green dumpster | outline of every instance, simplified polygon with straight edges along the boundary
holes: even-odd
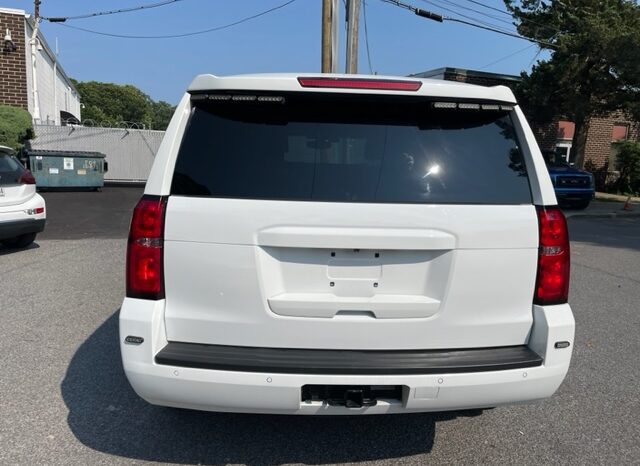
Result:
[[[31,150],[27,152],[30,168],[36,180],[36,185],[40,188],[66,187],[73,188],[101,188],[104,184],[104,174],[108,169],[104,154],[96,152],[55,151],[45,150]]]

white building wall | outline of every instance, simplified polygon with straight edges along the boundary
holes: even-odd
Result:
[[[71,113],[80,120],[81,118],[81,106],[80,97],[75,89],[64,78],[59,69],[56,70],[57,77],[56,82],[57,90],[56,95],[57,99],[58,117],[61,110]]]
[[[29,43],[33,30],[29,23],[25,18],[25,59],[27,80],[28,106],[28,112],[33,116],[34,102],[33,95],[33,91],[32,66],[32,60]]]
[[[79,95],[57,61],[56,56],[44,39],[43,35],[39,31],[38,35],[39,47],[36,47],[36,69],[38,96],[40,111],[40,120],[35,123],[60,125],[60,111],[66,111],[81,119],[81,108]],[[34,116],[34,101],[31,48],[29,42],[33,33],[33,26],[29,20],[25,20],[26,61],[27,65],[28,110]]]

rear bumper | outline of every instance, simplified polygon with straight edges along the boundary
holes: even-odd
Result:
[[[27,220],[17,220],[0,222],[0,240],[12,238],[25,234],[43,232],[45,225],[45,219],[29,219]]]
[[[526,346],[456,350],[331,350],[242,347],[173,342],[169,342],[155,357],[155,362],[160,365],[241,372],[251,372],[295,374],[348,375],[393,375],[459,373],[482,372],[542,366],[542,358]]]
[[[595,191],[591,189],[568,189],[556,188],[555,190],[556,196],[558,200],[582,200],[584,201],[593,199],[595,195]]]
[[[39,214],[32,214],[27,212],[39,208],[45,208],[45,200],[38,194],[36,194],[25,202],[20,204],[4,206],[0,207],[0,240],[12,238],[25,234],[42,232],[45,228],[46,216],[46,211]]]
[[[293,414],[370,414],[436,411],[477,408],[530,401],[551,396],[562,383],[570,363],[574,333],[574,321],[569,305],[534,307],[534,325],[528,344],[516,350],[521,366],[515,367],[491,368],[486,366],[470,367],[458,372],[452,370],[452,364],[462,360],[458,357],[440,359],[449,361],[439,369],[432,363],[429,368],[412,374],[406,369],[401,373],[372,373],[370,368],[364,373],[331,373],[330,369],[301,373],[286,373],[282,367],[238,367],[234,370],[214,368],[185,367],[185,354],[173,351],[173,355],[168,353],[163,314],[164,301],[153,302],[126,298],[120,313],[120,338],[124,369],[128,379],[135,391],[148,402],[160,405],[214,411]],[[328,405],[319,401],[301,402],[301,389],[305,385],[399,385],[404,387],[402,400],[379,400],[376,406],[349,408]],[[127,336],[141,337],[144,341],[140,344],[124,343]],[[559,350],[553,346],[559,341],[568,341],[571,346]],[[505,357],[509,348],[499,348]]]

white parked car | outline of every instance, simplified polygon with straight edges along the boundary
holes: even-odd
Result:
[[[26,169],[15,156],[13,149],[5,146],[0,146],[0,243],[6,247],[13,248],[23,248],[29,246],[35,239],[38,233],[44,230],[46,218],[45,201],[36,191],[36,181],[30,171]]]
[[[574,338],[574,318],[567,302],[569,281],[569,244],[566,224],[534,135],[507,87],[482,87],[434,80],[375,76],[279,74],[223,77],[204,75],[196,77],[178,106],[154,162],[144,194],[134,211],[127,252],[126,295],[120,313],[120,338],[124,370],[134,390],[148,402],[159,405],[215,411],[296,414],[376,414],[480,408],[547,398],[557,390],[568,371]]]

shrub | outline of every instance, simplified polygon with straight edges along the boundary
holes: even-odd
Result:
[[[616,161],[617,168],[620,174],[617,184],[617,190],[623,193],[636,194],[640,192],[640,142],[629,141],[619,142],[619,150]]]
[[[24,109],[10,106],[0,105],[0,145],[8,146],[17,150],[21,149],[26,141],[33,138],[34,134],[31,115]]]

